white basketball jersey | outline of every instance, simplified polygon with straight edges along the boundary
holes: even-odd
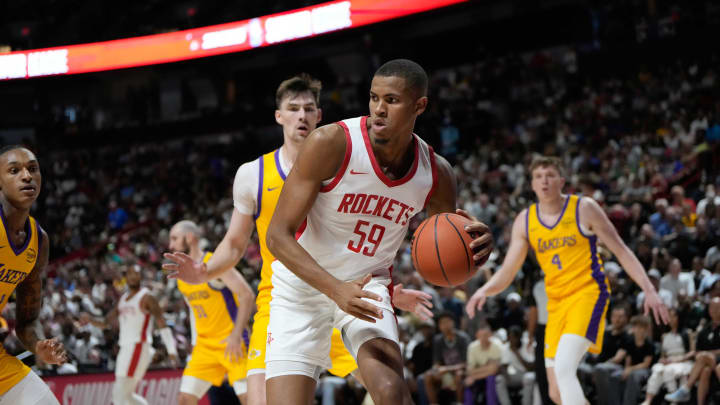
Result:
[[[345,158],[335,178],[325,182],[296,237],[301,246],[327,271],[340,280],[347,281],[359,278],[370,273],[374,276],[387,277],[389,282],[391,267],[407,231],[410,219],[423,209],[437,183],[434,152],[431,147],[414,134],[410,147],[414,149],[414,160],[408,173],[401,179],[391,180],[382,171],[374,156],[366,125],[367,116],[342,121],[338,123],[344,129],[347,143]],[[308,286],[277,260],[272,264],[274,274],[282,280],[297,286]]]
[[[121,346],[135,344],[141,342],[152,342],[152,316],[148,313],[143,312],[140,306],[141,301],[144,296],[150,292],[147,288],[142,288],[128,300],[129,293],[125,292],[121,297],[118,306],[119,330],[120,328],[119,345]]]

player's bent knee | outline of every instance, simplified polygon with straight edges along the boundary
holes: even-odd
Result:
[[[405,389],[404,380],[399,382],[394,379],[389,379],[375,384],[371,396],[376,405],[393,405],[406,403],[407,390]]]

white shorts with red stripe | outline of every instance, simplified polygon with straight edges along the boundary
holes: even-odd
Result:
[[[120,348],[116,362],[115,373],[115,377],[142,378],[153,358],[154,350],[149,342],[139,342],[135,344],[119,346]]]
[[[362,344],[374,338],[384,338],[398,343],[398,327],[391,304],[389,290],[390,278],[375,277],[362,288],[382,297],[382,302],[364,299],[383,310],[383,319],[378,319],[373,323],[361,320],[344,312],[330,298],[316,290],[301,290],[272,275],[273,287],[266,347],[266,368],[271,370],[271,363],[301,362],[327,369],[331,367],[329,354],[333,328],[340,329],[345,346],[355,359]],[[284,370],[274,370],[274,376],[297,373]],[[266,378],[272,377],[266,371]]]

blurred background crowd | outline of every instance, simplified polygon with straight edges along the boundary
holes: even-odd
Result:
[[[598,405],[658,401],[687,382],[701,351],[720,350],[720,303],[713,309],[712,299],[720,296],[720,54],[715,47],[691,53],[685,47],[699,38],[682,32],[702,10],[710,27],[720,18],[710,2],[692,2],[681,9],[668,2],[633,2],[632,47],[612,47],[623,7],[617,4],[585,6],[591,27],[594,20],[601,27],[573,45],[552,40],[531,49],[490,49],[475,42],[461,60],[437,58],[417,50],[415,56],[430,73],[429,106],[415,130],[453,164],[458,178],[459,206],[491,227],[497,248],[470,283],[452,289],[426,284],[412,268],[409,238],[425,214],[413,218],[407,242],[396,256],[394,282],[432,294],[436,318],[425,322],[412,314],[398,313],[408,383],[421,403],[539,403],[543,395],[533,373],[535,333],[542,320],[542,272],[530,257],[510,288],[487,303],[481,315],[470,321],[464,309],[467,298],[499,267],[509,243],[512,219],[535,200],[528,182],[527,164],[536,153],[559,156],[567,167],[566,192],[591,197],[600,203],[624,240],[641,261],[673,316],[672,329],[642,316],[642,294],[611,254],[601,251],[612,291],[604,350],[599,356],[588,356],[580,371],[588,394]],[[34,214],[51,237],[51,262],[45,282],[41,320],[47,336],[59,336],[72,358],[62,368],[41,368],[43,373],[79,373],[113,370],[118,329],[100,330],[89,321],[108,313],[124,290],[123,266],[132,260],[142,264],[145,283],[160,301],[184,357],[190,352],[189,312],[173,281],[166,279],[160,270],[171,224],[183,219],[195,220],[204,230],[203,248],[211,251],[223,237],[230,220],[232,180],[238,165],[278,146],[281,140],[273,119],[273,88],[289,75],[304,70],[324,81],[321,103],[326,122],[365,114],[370,75],[362,76],[355,69],[344,75],[335,65],[301,61],[272,73],[254,71],[262,80],[234,77],[214,88],[219,102],[206,104],[203,92],[190,82],[179,85],[182,102],[173,116],[164,105],[162,88],[151,85],[158,72],[142,72],[144,82],[126,84],[118,105],[36,97],[35,137],[22,138],[38,152],[44,178],[43,193]],[[318,392],[329,403],[362,403],[365,394],[355,381],[326,377]],[[339,65],[362,59],[368,72],[389,56],[385,36],[362,33],[363,46]],[[699,367],[698,378],[688,388],[699,402],[718,399],[720,371]],[[260,254],[255,238],[238,269],[255,289],[259,282]],[[4,346],[14,354],[24,351],[11,332],[15,313],[12,301],[2,314]],[[488,389],[478,391],[470,372],[483,367]],[[152,367],[170,366],[163,345],[158,344]],[[685,363],[672,376],[657,366]],[[614,383],[624,387],[607,396]],[[681,348],[668,337],[679,336]],[[34,86],[70,86],[43,83]]]

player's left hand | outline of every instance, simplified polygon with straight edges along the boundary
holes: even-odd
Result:
[[[490,254],[494,248],[494,242],[492,234],[488,226],[470,215],[469,213],[461,209],[456,209],[456,214],[460,215],[471,220],[471,224],[465,226],[465,231],[474,236],[476,236],[469,246],[474,253],[473,260],[474,258],[475,263],[479,263],[482,259]]]
[[[225,350],[225,358],[233,362],[239,362],[245,355],[245,345],[243,336],[241,331],[240,333],[236,333],[234,329],[229,336],[221,341],[220,343],[227,343],[227,346]]]
[[[207,265],[205,263],[201,262],[196,263],[190,256],[182,252],[176,252],[174,253],[165,253],[164,257],[173,263],[162,263],[162,268],[166,273],[168,279],[176,278],[181,280],[190,284],[201,284],[208,281]]]
[[[421,320],[426,321],[433,318],[433,312],[429,309],[433,307],[431,300],[432,296],[426,292],[410,289],[404,289],[401,283],[394,286],[392,298],[392,302],[393,306],[404,311],[411,312],[418,316]]]
[[[652,311],[656,324],[660,325],[662,320],[662,324],[669,324],[669,316],[668,309],[662,301],[657,293],[654,288],[645,292],[644,307],[644,315],[647,316],[652,309]]]
[[[56,338],[41,340],[37,342],[35,348],[35,354],[43,363],[60,365],[64,364],[68,358],[63,344]]]

